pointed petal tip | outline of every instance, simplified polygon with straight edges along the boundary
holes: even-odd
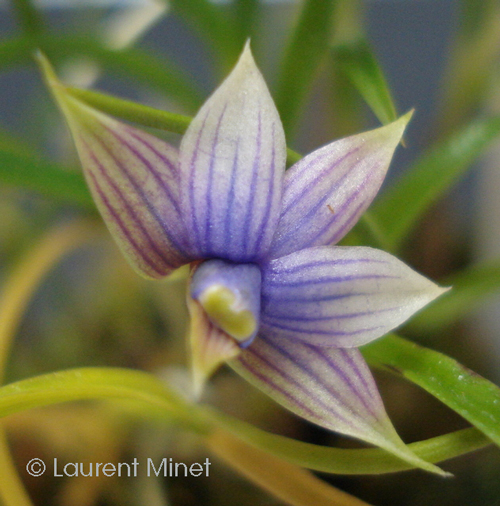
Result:
[[[425,293],[422,293],[422,307],[424,307],[432,302],[452,289],[452,287],[442,287],[430,280],[427,280],[428,282]]]
[[[406,462],[418,468],[436,475],[444,477],[451,477],[454,475],[423,459],[416,454],[397,436],[390,441],[386,441],[380,445],[382,448]]]
[[[404,132],[414,113],[414,109],[412,109],[394,121],[375,130],[372,132],[377,132],[377,131],[381,134],[385,134],[384,137],[387,137],[387,140],[392,140],[392,142],[389,142],[391,149],[394,149],[401,140]]]
[[[281,205],[282,182],[286,161],[286,142],[280,118],[264,79],[253,58],[250,47],[247,43],[235,67],[202,107],[189,126],[180,144],[180,182],[183,211],[193,253],[200,258],[220,258],[239,263],[249,263],[260,261],[267,254],[277,226]],[[212,223],[221,223],[221,227],[213,227]]]
[[[413,108],[396,120],[397,121],[404,121],[404,123],[405,125],[409,123],[409,122],[412,118],[415,112],[415,108]]]
[[[44,53],[40,49],[36,49],[33,56],[38,65],[41,72],[44,78],[51,87],[55,84],[60,84],[52,65]]]
[[[53,66],[45,54],[39,49],[34,52],[34,58],[39,68],[43,78],[47,86],[55,98],[58,104],[62,107],[66,97],[65,88],[57,76]]]
[[[59,79],[50,61],[44,53],[39,48],[34,52],[34,57],[42,74],[44,81],[54,97],[56,102],[67,120],[71,129],[75,134],[75,129],[81,123],[84,118],[101,117],[105,117],[102,113],[85,104],[68,93],[66,87]]]
[[[255,60],[251,49],[251,42],[250,38],[248,38],[245,43],[243,50],[238,60],[237,65],[241,63],[249,65],[256,66]]]

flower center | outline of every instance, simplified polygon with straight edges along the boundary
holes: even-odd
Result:
[[[255,336],[259,327],[261,276],[260,270],[255,264],[235,264],[220,260],[209,260],[202,263],[197,269],[192,277],[190,289],[192,297],[200,303],[212,323],[231,336],[243,347],[248,346]]]

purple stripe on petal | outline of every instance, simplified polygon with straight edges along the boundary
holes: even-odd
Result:
[[[268,320],[267,317],[262,320],[265,326],[274,330],[286,331],[283,333],[296,339],[296,334],[302,334],[302,340],[308,342],[307,333],[308,333],[312,336],[331,336],[331,346],[335,346],[335,338],[340,338],[353,337],[360,334],[370,333],[370,332],[379,330],[384,328],[382,325],[368,328],[360,328],[350,331],[337,331],[330,329],[322,330],[310,326],[306,330],[297,328],[292,325],[286,325],[274,322],[272,323]],[[311,317],[311,323],[315,323],[317,320]],[[311,338],[310,343],[315,341]]]
[[[364,360],[359,353],[352,353],[344,349],[340,349],[343,355],[346,365],[351,372],[362,382],[364,391],[368,393],[372,398],[378,395],[378,391],[370,374],[369,373]]]
[[[232,234],[233,227],[232,220],[234,214],[235,190],[236,183],[240,140],[238,138],[235,150],[231,173],[230,188],[228,198],[228,212],[225,218],[224,226],[225,232],[225,240],[229,250],[231,250]]]
[[[289,281],[282,281],[278,279],[271,279],[267,281],[267,286],[277,285],[280,287],[292,288],[297,287],[304,287],[306,286],[326,284],[330,285],[334,283],[351,283],[354,281],[358,281],[378,279],[398,279],[398,276],[378,274],[367,274],[363,275],[352,275],[348,276],[326,277],[319,279],[309,279],[297,281],[293,280]]]
[[[260,337],[275,353],[268,357],[266,352],[261,343],[253,348],[248,348],[253,357],[258,359],[261,365],[261,368],[254,366],[254,370],[260,370],[261,374],[267,372],[267,382],[271,388],[278,389],[294,404],[307,413],[325,423],[329,417],[322,416],[318,418],[318,412],[308,407],[306,403],[299,399],[307,399],[311,405],[311,395],[314,399],[314,405],[330,415],[343,423],[348,424],[356,425],[357,420],[344,416],[340,410],[325,402],[321,398],[317,393],[317,388],[313,390],[308,388],[311,383],[318,387],[318,378],[305,369],[302,369],[300,361],[296,365],[301,368],[303,374],[309,376],[308,381],[303,381],[303,378],[295,378],[292,372],[288,372],[287,361],[296,361],[296,357],[285,352],[283,348],[277,347],[275,343],[268,338],[264,338]],[[348,409],[342,400],[338,397],[336,392],[329,392],[330,399],[338,403],[343,404],[343,408]],[[244,351],[241,355],[240,360],[248,362],[248,356]],[[272,378],[281,379],[281,382],[272,381]],[[286,385],[285,387],[279,387],[279,383]]]
[[[353,381],[354,377],[352,373],[356,371],[359,375],[359,370],[355,371],[351,369],[348,374],[342,367],[346,359],[346,355],[350,355],[343,349],[339,349],[335,355],[324,353],[324,350],[318,348],[307,344],[303,345],[316,357],[319,362],[324,362],[330,371],[337,376],[339,381],[347,387],[349,391],[344,393],[345,398],[342,402],[355,413],[357,407],[351,402],[354,400],[361,401],[366,411],[376,420],[377,415],[372,404],[365,395],[360,395]],[[330,389],[327,380],[332,381],[332,378],[324,378],[317,375],[317,382],[326,390]],[[308,368],[305,369],[314,377],[314,372]],[[356,374],[356,379],[360,379]],[[304,366],[308,367],[308,363]],[[370,392],[368,389],[366,392]]]
[[[205,229],[204,246],[209,256],[211,252],[211,239],[210,235],[213,228],[212,219],[212,209],[214,197],[213,192],[214,169],[216,161],[216,150],[218,146],[221,125],[227,109],[227,103],[223,108],[221,113],[217,121],[217,126],[216,126],[211,148],[210,162],[208,170],[208,183],[206,193]]]
[[[379,337],[400,325],[415,312],[444,291],[414,271],[394,257],[382,251],[363,247],[330,247],[322,246],[303,250],[271,261],[263,268],[262,291],[262,325],[267,329],[273,330],[280,335],[298,339],[316,346],[329,346],[349,348],[359,346]]]
[[[311,221],[317,216],[318,210],[324,208],[331,199],[332,194],[339,192],[343,185],[348,182],[352,174],[360,163],[359,158],[350,164],[349,169],[331,187],[328,192],[317,198],[317,194],[313,204],[305,214],[301,214],[300,218],[294,223],[294,228],[298,231],[309,225]],[[306,199],[308,194],[312,192],[320,179],[323,179],[326,173],[330,172],[341,163],[348,160],[352,156],[359,151],[359,147],[350,152],[330,166],[317,177],[315,181],[310,182],[300,195],[296,195],[296,201]],[[330,220],[330,224],[335,223],[340,215],[336,211]],[[351,195],[348,202],[353,201],[353,196]],[[281,236],[282,240],[287,236]],[[356,190],[355,195],[360,193]]]
[[[116,169],[121,172],[124,179],[130,186],[129,191],[139,197],[140,201],[135,204],[138,212],[144,213],[140,206],[144,206],[163,233],[163,237],[158,238],[164,244],[171,243],[172,247],[178,252],[178,254],[185,257],[187,262],[189,257],[180,243],[176,235],[169,229],[163,216],[160,216],[160,211],[158,207],[159,201],[154,202],[153,199],[146,195],[143,183],[138,181],[134,171],[128,168],[126,162],[120,160],[115,152],[99,137],[93,135],[94,140],[93,142],[101,148],[113,162]],[[172,221],[180,220],[180,216],[171,216]],[[158,186],[154,185],[157,191]],[[111,177],[109,173],[107,177]],[[101,163],[102,170],[104,170]]]
[[[373,291],[370,292],[359,292],[340,294],[321,295],[312,293],[308,295],[307,301],[315,303],[324,302],[331,302],[352,297],[374,297],[379,292]],[[289,303],[299,303],[304,301],[304,295],[299,291],[295,296],[281,296],[280,294],[279,300],[274,300],[274,298],[268,299],[266,294],[263,297],[263,304],[269,300],[269,307],[277,308],[281,306],[289,311]],[[268,310],[266,308],[266,316]]]
[[[338,364],[335,364],[332,358],[325,355],[325,351],[316,347],[303,343],[303,348],[309,354],[313,354],[315,357],[314,361],[307,357],[306,361],[299,354],[288,351],[290,347],[288,342],[284,343],[274,338],[274,340],[267,338],[266,343],[289,361],[298,365],[303,373],[308,376],[309,382],[315,385],[315,391],[319,388],[324,390],[334,400],[341,405],[341,410],[332,408],[325,403],[319,403],[324,409],[337,417],[342,418],[352,424],[359,414],[352,404],[352,400],[360,400],[366,408],[368,402],[361,396],[358,397],[358,393],[354,387],[349,377],[343,373]],[[326,363],[330,374],[333,374],[338,378],[334,380],[331,376],[325,377],[319,374],[318,375],[314,369],[322,362]],[[345,350],[336,350],[335,357],[338,362],[342,362],[343,356]],[[311,395],[311,392],[306,389],[303,382],[300,382],[299,386],[306,394]],[[350,416],[348,419],[338,415],[340,410],[346,411]],[[370,406],[366,411],[376,419],[374,411]],[[337,389],[331,387],[332,383],[341,387]]]
[[[182,178],[183,174],[184,173],[180,172],[181,182],[187,180],[188,184],[189,204],[187,214],[192,223],[192,227],[191,234],[192,232],[191,242],[197,246],[196,250],[200,248],[200,242],[201,234],[200,227],[194,207],[196,201],[195,190],[196,176],[196,168],[199,154],[200,154],[201,139],[204,131],[206,122],[210,112],[210,108],[207,108],[206,113],[201,121],[201,127],[196,134],[195,147],[192,152],[189,162],[189,167],[183,171],[189,171],[188,179],[187,177]]]
[[[309,269],[318,267],[331,266],[333,262],[335,266],[346,266],[351,264],[366,263],[381,263],[386,264],[387,262],[380,260],[376,260],[368,258],[362,259],[364,258],[356,259],[340,259],[334,262],[328,259],[325,259],[284,268],[282,266],[274,267],[274,271],[278,273],[279,275],[284,274],[291,274],[299,272],[303,272],[307,269]]]
[[[155,242],[151,236],[146,225],[142,221],[138,214],[138,210],[134,209],[127,200],[124,193],[119,188],[114,181],[109,175],[102,164],[97,159],[94,153],[87,147],[88,151],[88,154],[100,173],[100,179],[105,182],[112,190],[121,203],[121,207],[129,216],[135,224],[135,228],[143,235],[146,241],[148,249],[158,257],[167,268],[173,268],[174,263],[171,263],[162,250]],[[97,180],[96,176],[91,172],[92,181],[96,184]]]
[[[105,193],[101,188],[95,175],[89,170],[87,173],[92,182],[91,183],[92,188],[94,188],[96,196],[101,204],[105,209],[102,211],[109,214],[112,222],[114,223],[118,230],[124,237],[127,243],[131,246],[133,251],[136,256],[140,257],[140,262],[146,265],[144,268],[154,277],[162,277],[166,275],[166,271],[164,267],[158,267],[156,263],[146,254],[146,249],[142,247],[138,243],[134,238],[130,231],[130,227],[125,224],[119,213],[111,204]]]
[[[150,138],[146,139],[143,133],[139,135],[137,131],[128,127],[123,130],[129,135],[144,146],[144,147],[150,151],[165,163],[169,170],[172,175],[178,175],[178,169],[177,162],[174,163],[172,159],[168,157],[155,146],[153,144]],[[174,149],[172,146],[171,148],[173,151]]]
[[[337,227],[328,227],[326,224],[321,233],[312,239],[316,243],[321,242],[325,244],[336,244],[340,239],[346,235],[349,230],[354,226],[367,207],[365,200],[358,197],[364,192],[366,186],[371,180],[373,175],[369,174],[366,178],[360,185],[357,191],[353,193],[336,214],[337,218],[331,223],[337,223]],[[339,221],[339,217],[344,217],[347,216],[347,219],[341,225]],[[352,203],[357,204],[353,209]],[[326,234],[330,228],[330,235]]]
[[[379,395],[368,368],[364,365],[364,370],[349,367],[355,358],[361,366],[364,362],[357,350],[326,350],[306,345],[297,341],[291,341],[271,335],[259,338],[231,364],[243,376],[288,409],[320,426],[373,443],[392,434],[392,427],[388,430],[387,425],[390,426]]]
[[[120,143],[124,147],[129,150],[132,155],[143,164],[146,169],[153,177],[159,188],[163,191],[164,195],[172,205],[180,220],[181,212],[178,201],[178,195],[174,195],[172,189],[177,190],[177,187],[173,188],[163,178],[166,174],[162,174],[135,148],[124,138],[115,131],[107,128],[107,131],[115,137]],[[170,162],[168,162],[166,157],[162,156],[161,160],[170,168]],[[131,177],[129,173],[126,173],[127,177]],[[118,166],[121,164],[115,159]],[[135,137],[140,140],[138,136]],[[155,153],[159,156],[157,152]]]
[[[277,383],[272,381],[272,377],[263,373],[257,366],[252,366],[252,362],[246,357],[242,356],[239,360],[251,374],[257,378],[263,383],[269,386],[272,390],[280,393],[283,397],[287,398],[290,403],[297,406],[302,413],[306,413],[311,417],[315,417],[315,413],[293,395],[288,392],[285,388],[280,387]],[[279,373],[280,371],[270,362],[258,354],[254,352],[253,355],[258,358],[261,362],[265,364],[272,370]]]
[[[271,177],[270,182],[269,193],[267,199],[262,221],[256,232],[257,241],[254,249],[257,251],[261,251],[261,246],[265,236],[265,230],[271,217],[275,191],[275,179]],[[275,140],[276,136],[275,132],[276,128],[276,124],[272,123],[272,151],[271,156],[269,173],[272,174],[276,171],[276,155]]]
[[[193,247],[201,258],[214,257],[238,263],[257,263],[266,257],[279,218],[282,182],[285,167],[286,145],[278,114],[265,84],[247,48],[232,73],[208,100],[191,123],[182,141],[180,151],[180,184],[187,228],[194,228]]]
[[[283,215],[299,204],[302,199],[307,198],[307,195],[314,190],[315,186],[326,174],[348,158],[357,152],[360,148],[355,148],[355,149],[344,154],[339,160],[335,160],[333,164],[329,165],[320,172],[315,170],[315,178],[310,181],[309,180],[307,185],[301,185],[299,181],[293,181],[297,187],[300,187],[300,190],[293,194],[293,198],[286,201],[283,206],[282,213]],[[307,164],[304,160],[305,165],[302,170],[305,172],[314,170],[316,166],[323,163],[331,154],[327,151],[317,150],[307,157]],[[285,178],[285,187],[293,182],[288,183],[290,178]]]
[[[262,137],[262,120],[260,106],[258,111],[257,128],[255,146],[255,151],[252,168],[252,174],[250,186],[250,195],[246,210],[243,230],[249,230],[252,219],[255,212],[254,206],[255,198],[255,191],[257,184],[261,159]],[[248,234],[243,234],[242,241],[242,247],[248,255],[248,248],[249,238]],[[271,204],[268,198],[267,205]],[[274,122],[271,127],[274,129]]]
[[[350,313],[333,314],[321,317],[315,316],[288,315],[270,313],[269,311],[266,311],[266,321],[277,320],[283,319],[287,321],[305,322],[314,320],[320,322],[320,321],[337,320],[358,318],[359,317],[373,315],[385,312],[396,311],[402,308],[400,306],[393,307],[369,311]]]
[[[337,141],[317,150],[293,166],[285,175],[283,199],[283,209],[270,253],[270,258],[278,258],[298,250],[310,247],[328,244],[331,239],[338,241],[355,223],[360,214],[367,208],[380,188],[394,151],[401,137],[406,121],[401,120],[385,127]]]

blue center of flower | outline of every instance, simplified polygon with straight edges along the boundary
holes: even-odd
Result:
[[[256,264],[235,264],[222,260],[214,259],[205,261],[197,268],[191,281],[190,289],[192,298],[200,303],[212,323],[235,339],[241,347],[246,347],[251,343],[257,333],[259,322],[261,291],[261,270]]]

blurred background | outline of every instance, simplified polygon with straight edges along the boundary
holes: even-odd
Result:
[[[136,368],[157,373],[182,389],[189,379],[185,342],[184,280],[153,284],[139,279],[126,264],[100,224],[100,233],[57,263],[36,289],[22,318],[6,368],[6,382],[62,369],[97,365]],[[387,180],[388,187],[432,143],[479,114],[500,112],[498,53],[500,49],[500,8],[497,2],[485,1],[487,16],[479,21],[485,28],[465,52],[461,46],[466,30],[465,13],[474,2],[451,0],[368,0],[345,2],[336,35],[347,38],[364,29],[388,81],[399,113],[416,108],[406,135],[406,147],[398,150]],[[214,458],[210,478],[174,479],[80,479],[28,478],[22,466],[32,455],[65,461],[113,462],[136,456],[168,456],[184,462],[204,460],[208,452],[188,433],[121,416],[110,404],[85,402],[29,411],[5,420],[15,460],[35,506],[137,505],[274,505],[281,504]],[[57,58],[58,72],[65,82],[91,87],[158,108],[191,115],[227,73],[234,59],[217,65],[213,49],[174,5],[146,0],[42,0],[35,2],[51,32],[92,37],[106,48],[99,58],[75,43]],[[421,221],[403,247],[405,260],[432,279],[442,280],[471,265],[500,258],[500,145],[487,153]],[[443,464],[456,478],[446,480],[418,471],[375,477],[321,477],[376,506],[414,506],[419,505],[500,506],[500,456],[497,449],[490,448]],[[79,171],[75,153],[66,129],[33,63],[11,62],[0,71],[0,148],[18,147],[23,151]],[[402,330],[402,334],[445,353],[493,381],[500,381],[500,300],[492,287],[490,297],[471,307],[458,321],[434,324],[418,320]],[[53,228],[80,216],[101,223],[92,209],[3,182],[0,187],[0,281],[5,281],[18,261]],[[357,95],[347,89],[331,61],[321,68],[294,132],[288,132],[288,145],[304,154],[332,139],[376,126],[379,122]],[[282,409],[226,368],[216,374],[205,399],[225,411],[271,431],[310,442],[350,447],[357,444],[306,423]],[[427,438],[468,426],[464,420],[413,385],[377,371],[376,376],[391,419],[406,443]],[[293,0],[261,0],[253,12],[250,34],[256,59],[273,91],[287,37],[301,6]],[[108,54],[126,54],[130,47],[139,50],[134,57],[146,64],[150,55],[189,78],[192,93],[168,94],[160,76],[136,74],[133,80],[120,70],[121,60]],[[0,41],[16,37],[20,32],[9,1],[0,2]],[[180,136],[153,131],[177,144]],[[232,9],[231,1],[220,1],[220,9]],[[461,72],[474,78],[453,81]],[[0,53],[0,62],[8,62],[9,54]]]

